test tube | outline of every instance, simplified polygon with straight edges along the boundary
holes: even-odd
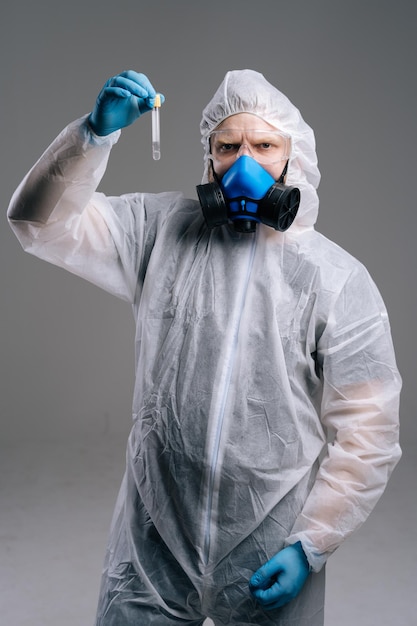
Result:
[[[160,148],[160,113],[161,99],[160,94],[156,94],[154,105],[152,112],[152,156],[154,160],[159,160],[161,155]]]

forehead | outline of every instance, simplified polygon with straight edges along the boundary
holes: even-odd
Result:
[[[217,126],[215,130],[278,130],[274,127],[261,118],[254,114],[248,113],[239,113],[226,118],[223,122]]]

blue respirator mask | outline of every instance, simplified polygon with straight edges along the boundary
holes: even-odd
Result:
[[[209,228],[220,226],[231,221],[236,231],[246,233],[255,232],[257,223],[263,223],[279,231],[285,231],[290,227],[294,220],[300,204],[300,192],[298,188],[287,186],[283,182],[287,169],[287,165],[278,182],[251,156],[241,155],[219,181],[216,176],[216,182],[197,185],[197,192],[205,220]]]

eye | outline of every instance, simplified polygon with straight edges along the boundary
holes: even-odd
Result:
[[[231,152],[238,149],[238,148],[237,144],[227,143],[223,144],[222,143],[219,147],[219,151],[224,153]]]

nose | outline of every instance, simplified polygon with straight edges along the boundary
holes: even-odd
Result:
[[[237,157],[239,157],[243,155],[252,156],[251,150],[247,144],[241,144],[241,145],[239,148],[237,155]]]

